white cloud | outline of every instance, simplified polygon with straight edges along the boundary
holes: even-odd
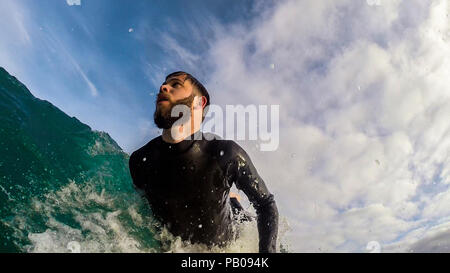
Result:
[[[20,72],[16,65],[17,60],[12,60],[8,53],[9,51],[14,50],[21,46],[28,47],[32,45],[32,39],[29,30],[26,26],[29,15],[25,9],[24,9],[14,1],[0,1],[0,36],[5,37],[0,44],[0,66],[6,66],[15,72]]]
[[[70,6],[76,5],[79,6],[81,5],[81,0],[66,0],[66,3]]]
[[[367,242],[378,241],[384,251],[406,251],[413,243],[428,237],[430,226],[440,225],[450,214],[447,208],[450,160],[450,126],[448,119],[450,112],[450,82],[446,79],[450,73],[449,20],[448,1],[383,1],[378,5],[344,0],[340,1],[284,1],[252,22],[249,27],[237,24],[227,29],[218,26],[208,51],[198,58],[196,54],[187,50],[170,37],[163,39],[190,64],[199,58],[212,67],[207,83],[214,104],[280,104],[280,149],[271,153],[260,153],[248,144],[244,144],[270,189],[274,192],[281,214],[287,217],[292,229],[288,238],[291,251],[366,251]]]
[[[67,54],[67,56],[71,61],[71,62],[79,74],[85,82],[87,85],[89,89],[91,94],[93,97],[97,97],[99,93],[97,88],[93,83],[88,77],[75,59],[69,54]]]
[[[61,57],[67,60],[73,67],[81,78],[83,79],[87,86],[90,92],[91,96],[96,97],[97,97],[99,93],[97,88],[95,85],[86,74],[79,64],[79,62],[72,56],[71,52],[67,49],[65,44],[59,40],[59,38],[50,31],[48,33],[49,46],[53,47],[55,51],[59,52],[61,53]]]
[[[161,43],[163,44],[164,48],[173,53],[178,57],[188,64],[189,66],[194,67],[195,63],[195,62],[199,60],[199,56],[196,55],[188,51],[173,38],[166,34],[163,34],[161,38]]]

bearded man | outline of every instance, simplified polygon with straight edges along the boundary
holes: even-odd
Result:
[[[205,87],[189,73],[178,71],[168,75],[160,88],[157,98],[154,119],[156,125],[163,130],[161,134],[130,155],[129,166],[134,185],[145,194],[154,215],[172,234],[192,243],[201,243],[210,246],[224,246],[237,237],[233,224],[243,211],[236,197],[230,197],[230,188],[234,185],[245,193],[256,210],[260,252],[275,252],[278,228],[278,212],[274,198],[255,168],[246,152],[232,140],[221,140],[217,136],[201,132],[200,128],[207,108],[210,103],[210,97]],[[173,111],[177,105],[189,110],[179,115],[180,111]],[[244,220],[252,219],[244,213]]]

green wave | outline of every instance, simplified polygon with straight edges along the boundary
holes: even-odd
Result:
[[[128,156],[107,133],[95,131],[75,118],[70,117],[47,101],[38,99],[18,80],[0,66],[0,237],[0,252],[20,252],[29,251],[62,252],[71,251],[70,244],[80,246],[82,251],[98,252],[149,251],[158,251],[159,242],[154,238],[155,232],[148,205],[133,189],[128,169]]]

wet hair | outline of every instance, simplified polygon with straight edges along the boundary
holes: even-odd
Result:
[[[206,97],[207,101],[205,108],[209,105],[210,105],[210,98],[209,94],[207,90],[200,81],[198,81],[195,77],[188,73],[183,71],[177,71],[167,75],[165,80],[167,81],[169,78],[177,76],[184,75],[186,76],[186,80],[190,80],[192,84],[197,90],[201,95]],[[204,112],[204,115],[206,115],[206,112]]]

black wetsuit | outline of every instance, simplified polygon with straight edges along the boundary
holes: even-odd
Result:
[[[214,135],[197,131],[193,140],[186,139],[176,144],[166,143],[161,136],[155,138],[132,154],[129,162],[131,175],[135,186],[143,191],[150,204],[154,216],[166,226],[173,235],[178,236],[193,243],[203,243],[207,245],[224,245],[235,237],[232,226],[233,217],[230,205],[229,191],[233,183],[245,193],[257,212],[257,223],[259,234],[259,252],[275,252],[278,226],[278,213],[274,198],[257,172],[246,152],[234,141],[216,139],[207,141],[205,137],[211,139]],[[196,140],[200,135],[202,140]]]

